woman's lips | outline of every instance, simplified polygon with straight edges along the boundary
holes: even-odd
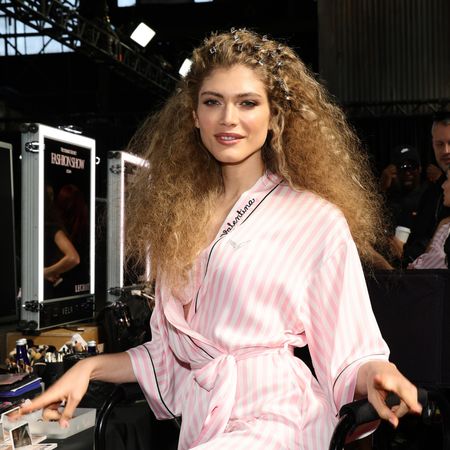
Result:
[[[233,144],[242,139],[243,137],[242,135],[233,133],[219,133],[214,135],[216,139],[219,143],[228,145],[229,144]]]

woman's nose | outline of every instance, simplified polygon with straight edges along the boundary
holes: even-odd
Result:
[[[235,107],[231,104],[226,104],[228,105],[225,105],[222,111],[221,123],[228,126],[236,124],[238,119],[237,118],[237,112]]]

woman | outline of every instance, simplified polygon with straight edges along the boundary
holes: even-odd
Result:
[[[44,278],[48,283],[44,283],[45,297],[47,299],[57,295],[54,288],[63,281],[62,274],[66,273],[76,267],[80,262],[79,254],[66,232],[54,203],[54,198],[53,188],[48,184],[45,189],[44,214]]]
[[[450,243],[449,239],[450,233],[450,216],[441,220],[436,229],[426,251],[417,257],[413,262],[408,265],[408,269],[448,269],[448,249],[447,247]],[[443,205],[450,208],[450,169],[446,172],[447,180],[442,184],[443,194]]]
[[[144,157],[149,161],[149,170],[143,170],[130,193],[128,231],[130,248],[144,259],[150,243],[152,269],[156,279],[156,304],[152,316],[152,341],[122,354],[103,355],[80,362],[24,411],[66,400],[66,406],[61,422],[65,426],[91,379],[117,382],[138,381],[158,419],[183,415],[179,449],[218,449],[324,449],[328,444],[340,405],[367,395],[381,416],[395,424],[408,410],[420,412],[416,388],[387,361],[388,350],[373,316],[354,239],[362,256],[371,257],[378,221],[378,198],[374,196],[366,161],[340,111],[328,101],[324,91],[291,49],[243,29],[211,36],[193,53],[191,70],[164,108],[141,128],[130,145],[130,150],[145,149]],[[309,345],[317,380],[303,362],[293,356],[293,348]],[[394,412],[383,403],[388,391],[397,392],[403,401]]]

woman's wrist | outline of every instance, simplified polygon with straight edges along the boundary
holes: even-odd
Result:
[[[361,365],[358,371],[356,384],[355,391],[355,399],[366,397],[368,394],[368,384],[369,380],[373,380],[375,378],[376,374],[381,372],[380,368],[381,369],[387,365],[392,366],[392,368],[396,369],[396,366],[392,362],[383,360],[370,360],[366,362]]]

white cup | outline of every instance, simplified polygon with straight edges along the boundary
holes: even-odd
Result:
[[[405,227],[401,226],[397,226],[395,230],[395,234],[396,238],[400,240],[401,242],[406,243],[409,237],[411,231],[410,228]]]

